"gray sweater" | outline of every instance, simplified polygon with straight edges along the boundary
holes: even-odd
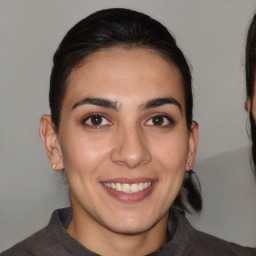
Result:
[[[184,214],[176,210],[172,209],[169,216],[168,227],[169,241],[161,246],[157,252],[152,252],[149,256],[162,256],[166,255],[181,256],[227,256],[231,255],[238,256],[256,256],[256,250],[248,247],[243,247],[236,244],[225,241],[196,230],[190,225]],[[48,225],[38,232],[4,252],[0,254],[2,256],[83,256],[96,256],[97,254],[89,250],[82,245],[68,234],[65,230],[69,223],[72,217],[72,212],[71,208],[65,208],[63,209],[55,210]]]

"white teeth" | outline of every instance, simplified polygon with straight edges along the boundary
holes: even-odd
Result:
[[[114,188],[118,191],[122,191],[122,185],[119,183],[117,183],[115,184],[116,188]]]
[[[139,185],[137,184],[132,184],[130,187],[130,191],[131,193],[135,193],[139,191]]]
[[[139,189],[138,187],[139,191],[142,191],[144,188],[144,183],[140,182],[142,183],[139,183]]]
[[[104,183],[105,186],[109,187],[118,191],[120,191],[126,193],[136,193],[140,191],[142,191],[150,187],[152,183],[150,182],[141,182],[139,183],[128,184],[126,183]]]
[[[122,191],[126,193],[130,193],[130,187],[132,187],[128,184],[123,184],[122,187]]]

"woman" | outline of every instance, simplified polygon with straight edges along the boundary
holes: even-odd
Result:
[[[2,254],[4,255],[198,255],[255,255],[255,251],[213,237],[193,229],[184,216],[184,211],[189,211],[189,206],[199,212],[202,206],[201,197],[192,181],[192,167],[195,157],[198,138],[198,130],[197,123],[192,121],[192,106],[193,106],[190,69],[183,54],[177,46],[173,38],[164,26],[144,14],[124,9],[109,9],[94,13],[77,24],[66,35],[55,53],[50,85],[50,101],[51,115],[41,116],[40,134],[52,167],[56,171],[65,169],[70,192],[71,208],[55,210],[47,227]],[[188,177],[184,179],[185,171]]]
[[[254,86],[255,82],[255,78],[256,58],[256,14],[255,14],[251,22],[248,32],[247,36],[246,49],[245,56],[246,86],[247,98],[245,102],[245,108],[246,110],[249,114],[251,129],[252,149],[252,159],[254,164],[254,168],[253,168],[256,175],[256,168],[255,170],[256,162],[256,122],[255,124],[256,116],[256,109],[255,90]]]

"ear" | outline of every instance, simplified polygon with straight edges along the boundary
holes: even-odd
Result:
[[[189,171],[191,168],[189,164],[191,163],[192,167],[196,156],[198,140],[198,123],[195,121],[193,121],[191,125],[191,128],[189,134],[189,150],[187,162],[186,167],[186,171]]]
[[[247,97],[247,98],[244,104],[244,107],[247,113],[249,113],[251,111],[252,105],[251,98]]]
[[[40,125],[39,134],[44,145],[46,153],[50,161],[50,165],[51,165],[53,169],[57,171],[63,169],[64,167],[62,155],[61,148],[59,144],[58,137],[54,127],[55,127],[53,123],[50,115],[45,114],[41,117],[40,121]]]

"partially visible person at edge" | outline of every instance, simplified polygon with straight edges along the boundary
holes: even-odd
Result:
[[[248,30],[246,46],[245,55],[245,64],[246,82],[246,86],[247,98],[245,102],[245,108],[248,113],[249,113],[250,125],[251,130],[250,134],[252,142],[251,153],[252,167],[254,171],[254,172],[256,176],[256,96],[255,83],[256,75],[255,77],[256,67],[256,14],[255,14],[251,22]]]
[[[71,207],[54,211],[49,224],[37,233],[2,253],[3,256],[26,255],[62,256],[75,255],[130,255],[188,255],[195,256],[218,255],[238,255],[243,256],[256,255],[256,250],[222,240],[194,229],[185,217],[185,212],[190,210],[201,211],[202,203],[199,188],[195,185],[192,167],[196,153],[198,137],[198,125],[192,118],[193,103],[190,68],[183,54],[176,44],[175,40],[165,27],[157,21],[142,13],[125,9],[107,9],[95,13],[82,20],[69,31],[60,44],[54,56],[53,67],[50,82],[50,101],[51,115],[43,115],[41,119],[40,134],[52,167],[56,171],[64,169],[69,187]]]

